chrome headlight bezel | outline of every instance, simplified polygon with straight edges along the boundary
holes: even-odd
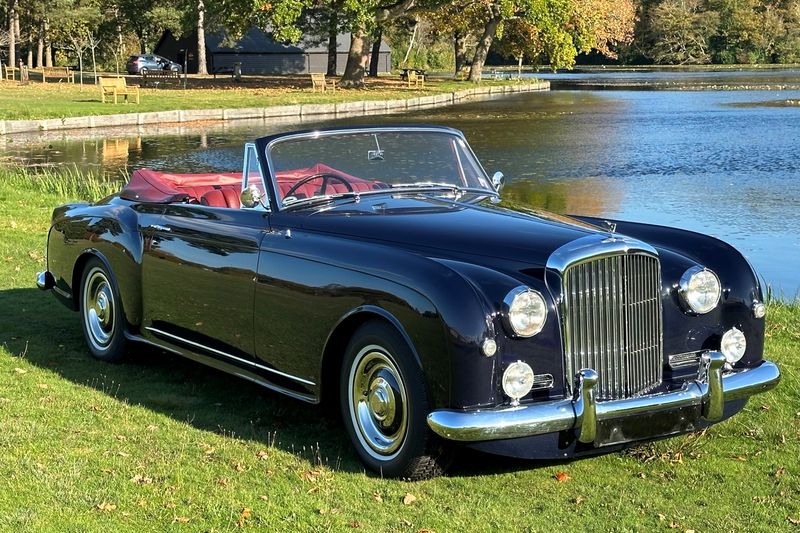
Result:
[[[541,332],[547,321],[548,310],[547,309],[547,302],[541,293],[538,291],[526,286],[520,286],[511,290],[504,299],[502,316],[504,325],[507,331],[511,336],[521,338],[530,338]],[[534,322],[533,328],[524,329],[519,326],[519,321],[514,319],[514,314],[521,312],[520,308],[523,304],[522,298],[532,298],[538,302],[543,313]]]
[[[512,405],[518,405],[520,399],[527,395],[532,390],[535,375],[531,366],[522,361],[515,361],[508,365],[503,373],[501,382],[504,393],[511,399]]]
[[[743,331],[736,327],[733,327],[723,333],[720,342],[720,351],[725,357],[728,364],[732,366],[739,362],[746,353],[747,349],[747,339]]]
[[[678,292],[680,293],[682,303],[686,311],[692,314],[699,315],[707,314],[717,308],[721,299],[722,291],[720,280],[716,273],[709,269],[699,266],[693,266],[686,270],[680,279]],[[693,303],[691,284],[694,278],[699,275],[707,276],[712,275],[716,285],[716,295],[713,301],[713,305],[705,307],[700,307]]]

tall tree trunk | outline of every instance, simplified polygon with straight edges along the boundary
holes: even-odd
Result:
[[[37,49],[36,60],[35,65],[37,69],[43,67],[44,55],[44,37],[41,33],[38,38],[37,45]]]
[[[33,68],[33,58],[34,60],[33,51],[33,47],[32,42],[29,42],[27,53],[27,59],[26,64],[29,69]]]
[[[378,73],[380,60],[380,53],[382,42],[382,30],[378,30],[375,40],[373,43],[372,48],[369,64],[369,77],[378,77]]]
[[[8,48],[8,67],[16,67],[16,41],[15,24],[16,16],[17,0],[10,0],[9,5],[9,11]]]
[[[45,57],[44,59],[46,67],[53,67],[53,59],[52,48],[49,35],[49,21],[46,16],[43,21],[43,37],[45,44]]]
[[[330,13],[328,29],[327,66],[326,76],[334,76],[337,74],[338,46],[338,31],[339,27],[338,6],[338,2],[332,6]]]
[[[455,74],[458,75],[468,62],[466,40],[466,33],[457,31],[453,33],[454,45],[455,67]]]
[[[197,42],[198,52],[197,56],[198,64],[198,69],[197,73],[201,75],[207,75],[208,73],[206,62],[206,48],[204,20],[205,16],[205,11],[204,0],[198,0],[198,10],[197,33]]]
[[[475,82],[480,82],[483,67],[490,47],[496,34],[497,29],[501,20],[501,16],[496,13],[486,24],[482,35],[478,42],[470,70],[469,80]]]
[[[365,85],[364,80],[369,52],[370,44],[365,31],[360,29],[351,33],[351,40],[346,67],[341,83],[342,87],[357,88],[361,88]]]

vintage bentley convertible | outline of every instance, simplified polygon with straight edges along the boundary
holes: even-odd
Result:
[[[245,146],[242,174],[173,174],[138,169],[119,193],[93,204],[68,204],[54,210],[47,246],[47,269],[36,282],[79,313],[89,351],[100,360],[118,362],[132,343],[145,343],[194,359],[303,401],[337,405],[358,455],[369,468],[388,476],[419,478],[440,473],[455,443],[496,454],[525,458],[570,458],[616,450],[630,443],[697,430],[739,412],[751,395],[773,388],[781,377],[777,366],[763,359],[765,307],[758,279],[746,258],[726,243],[697,233],[645,224],[575,217],[505,207],[498,195],[504,181],[500,172],[489,178],[459,131],[441,127],[375,127],[297,132],[265,137]]]

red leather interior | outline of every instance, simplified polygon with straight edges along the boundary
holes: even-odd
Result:
[[[200,203],[204,205],[217,207],[238,208],[240,207],[240,194],[239,189],[230,187],[225,187],[218,189],[213,189],[203,194],[200,198]]]
[[[123,198],[140,202],[171,203],[181,202],[192,203],[199,203],[210,206],[240,208],[239,194],[241,189],[241,174],[235,173],[177,174],[156,171],[149,169],[140,169],[133,172],[129,181],[119,195]],[[321,162],[306,168],[277,172],[277,182],[283,199],[294,184],[307,177],[322,174],[338,176],[347,181],[354,191],[367,191],[389,187],[385,183],[365,180],[333,168]],[[298,198],[306,198],[319,194],[323,178],[311,180],[298,188],[293,194]],[[344,193],[350,190],[344,183],[328,177],[326,194]]]

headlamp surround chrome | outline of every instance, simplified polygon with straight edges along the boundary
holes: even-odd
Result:
[[[525,286],[520,286],[511,290],[505,297],[502,316],[505,328],[513,337],[529,338],[541,332],[547,320],[547,303],[540,292]]]
[[[679,288],[679,292],[682,302],[687,310],[691,313],[699,315],[708,313],[718,306],[721,296],[721,285],[718,277],[712,270],[699,266],[693,266],[686,270],[680,279]],[[709,294],[698,295],[696,286],[698,282],[702,284],[712,284],[712,290]],[[698,277],[703,279],[698,281]]]

